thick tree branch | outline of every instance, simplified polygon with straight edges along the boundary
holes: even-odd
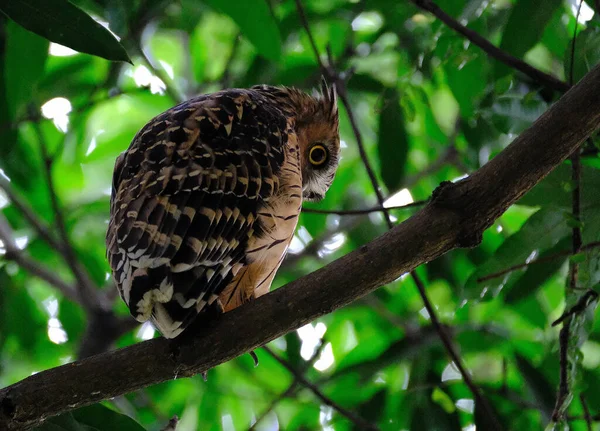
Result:
[[[591,134],[600,127],[600,65],[587,75],[501,153],[469,177],[454,184],[446,183],[435,192],[432,201],[414,216],[373,241],[323,268],[208,323],[185,343],[174,343],[162,338],[151,340],[38,373],[0,391],[0,428],[12,430],[34,425],[54,415],[168,380],[195,375],[258,347],[319,317],[344,306],[456,247],[476,244],[482,233],[510,206],[564,160]]]

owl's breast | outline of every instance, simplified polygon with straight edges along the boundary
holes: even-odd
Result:
[[[293,237],[302,205],[302,180],[298,146],[295,135],[291,134],[285,152],[285,160],[277,174],[279,186],[275,194],[261,203],[257,212],[257,218],[254,224],[254,231],[247,244],[245,259],[247,263],[239,271],[220,297],[226,312],[244,303],[249,299],[261,296],[269,292],[274,277],[286,254],[289,245]]]
[[[291,139],[285,153],[285,160],[278,174],[279,178],[279,189],[277,193],[263,203],[257,213],[257,220],[256,231],[247,248],[247,258],[249,263],[259,263],[263,275],[270,276],[268,280],[261,284],[257,283],[254,294],[257,297],[268,292],[274,275],[284,258],[288,247],[293,237],[302,205],[302,181],[298,146],[295,139]]]

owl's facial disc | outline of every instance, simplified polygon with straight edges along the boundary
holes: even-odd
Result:
[[[318,201],[324,198],[325,194],[333,181],[338,164],[339,154],[339,145],[331,142],[313,142],[308,147],[305,156],[303,175],[303,199],[310,201]]]

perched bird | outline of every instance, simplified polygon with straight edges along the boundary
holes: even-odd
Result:
[[[231,89],[198,97],[182,103],[155,117],[138,132],[128,149],[117,158],[114,170],[107,241],[107,255],[121,296],[139,322],[150,320],[166,338],[175,338],[202,312],[211,307],[226,312],[268,292],[293,236],[303,200],[320,200],[332,184],[338,163],[340,147],[336,93],[323,82],[320,93],[312,96],[294,88],[262,85],[246,89]]]

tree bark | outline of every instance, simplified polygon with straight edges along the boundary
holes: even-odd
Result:
[[[158,338],[115,351],[108,352],[38,373],[0,391],[0,429],[14,430],[39,424],[51,416],[168,380],[192,376],[252,350],[313,320],[348,304],[417,267],[440,256],[453,248],[478,245],[483,232],[511,205],[565,159],[600,126],[600,67],[596,67],[500,154],[466,179],[453,183],[444,183],[435,191],[429,204],[415,215],[385,234],[323,268],[233,311],[208,322],[190,336],[174,341]]]

